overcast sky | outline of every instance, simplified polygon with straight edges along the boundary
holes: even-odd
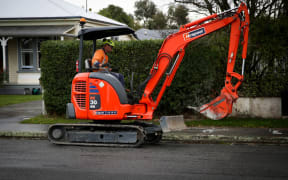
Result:
[[[135,15],[134,14],[134,10],[135,11],[134,5],[137,0],[87,0],[88,8],[88,9],[91,7],[93,12],[97,12],[102,9],[108,7],[108,5],[113,4],[113,5],[121,7],[126,13]],[[170,3],[174,4],[174,0],[152,0],[157,7],[159,9],[165,13],[167,13],[167,10]],[[66,1],[79,6],[80,7],[86,7],[86,0],[64,0]]]
[[[134,5],[137,0],[87,0],[88,8],[88,9],[91,8],[93,12],[99,12],[101,9],[106,8],[111,4],[123,8],[123,10],[128,14],[130,14],[134,15],[135,8]],[[174,4],[176,2],[173,0],[152,0],[159,10],[161,10],[163,13],[167,14],[168,8],[170,4]],[[80,7],[86,8],[86,0],[64,0]],[[203,16],[198,15],[190,13],[189,16],[190,21],[193,20],[195,20]],[[189,9],[189,5],[185,4],[187,5]]]

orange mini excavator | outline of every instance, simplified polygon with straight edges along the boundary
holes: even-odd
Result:
[[[162,131],[161,127],[144,121],[153,119],[153,113],[157,107],[163,95],[166,88],[170,86],[178,68],[185,54],[185,49],[190,42],[205,36],[226,26],[230,25],[231,29],[230,36],[230,44],[228,54],[225,86],[218,97],[209,103],[197,108],[199,112],[212,119],[220,119],[225,117],[231,113],[233,103],[238,97],[237,90],[243,81],[244,67],[247,51],[249,23],[249,16],[247,7],[245,3],[241,2],[240,6],[234,9],[228,10],[219,14],[214,14],[187,24],[180,27],[179,32],[169,35],[164,41],[156,59],[151,69],[148,77],[142,85],[145,87],[144,92],[140,100],[136,102],[130,102],[126,92],[119,80],[109,73],[109,71],[93,72],[81,72],[81,65],[83,40],[93,40],[94,51],[96,48],[96,39],[126,34],[134,34],[134,31],[127,27],[82,28],[85,22],[79,21],[82,27],[78,34],[80,39],[79,68],[79,72],[74,78],[72,83],[71,102],[67,104],[67,117],[74,119],[87,119],[92,120],[96,123],[72,124],[55,124],[49,127],[48,133],[48,137],[54,144],[81,145],[104,146],[129,147],[136,147],[144,143],[156,143],[160,141],[162,136]],[[234,73],[234,68],[241,32],[243,33],[242,50],[242,57],[243,61],[242,70],[242,74]],[[163,76],[164,81],[155,101],[151,95]],[[131,123],[120,123],[122,120],[135,120]],[[236,83],[231,82],[232,78],[237,79]],[[88,70],[94,69],[87,66]]]

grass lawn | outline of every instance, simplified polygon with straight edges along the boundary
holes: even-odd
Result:
[[[82,120],[68,119],[64,118],[66,117],[52,116],[46,116],[41,115],[34,117],[30,119],[27,119],[20,122],[23,124],[48,124],[65,123],[63,124],[72,123],[87,122],[91,122],[93,121],[86,120]]]
[[[224,127],[238,127],[257,128],[288,128],[288,119],[271,119],[253,118],[224,118],[226,119],[218,120],[214,120],[206,119],[200,120],[186,121],[186,125],[192,127],[192,126],[197,127],[207,126]]]
[[[0,95],[0,107],[3,106],[15,104],[27,102],[32,101],[40,100],[42,99],[42,95]]]
[[[68,119],[64,118],[66,117],[56,116],[48,116],[41,115],[28,119],[26,119],[20,122],[23,124],[51,124],[62,123],[66,124],[71,123],[79,123],[94,122],[91,120],[84,120]],[[128,123],[134,121],[132,120],[123,120],[122,123]],[[155,122],[159,124],[158,122],[159,121]],[[154,123],[154,121],[152,121],[153,123]]]

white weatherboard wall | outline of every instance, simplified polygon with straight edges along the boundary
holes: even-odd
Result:
[[[238,99],[237,99],[236,103],[233,104],[233,110],[231,116],[241,116],[252,117],[271,118],[282,118],[281,99],[280,97],[260,97],[252,98],[246,97],[242,97]]]
[[[22,84],[29,84],[27,85],[32,84],[36,85],[40,84],[39,82],[40,76],[40,72],[38,73],[18,73],[17,84],[21,85]]]

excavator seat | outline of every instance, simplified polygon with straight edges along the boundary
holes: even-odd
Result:
[[[84,64],[85,62],[85,68],[86,72],[92,72],[92,64],[91,66],[92,62],[92,59],[88,58],[89,59],[85,59]]]

